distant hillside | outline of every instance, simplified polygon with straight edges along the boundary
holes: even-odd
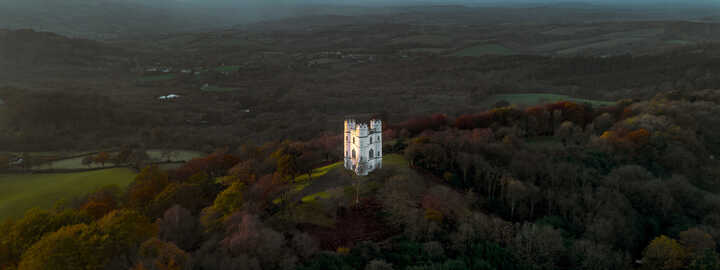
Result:
[[[46,0],[2,0],[0,4],[0,29],[32,29],[57,33],[67,36],[102,40],[135,37],[175,32],[198,31],[228,27],[233,25],[271,19],[284,18],[301,15],[338,14],[356,15],[370,13],[367,8],[333,5],[279,4],[269,4],[261,2],[223,2],[219,3],[169,0],[140,1],[132,0],[68,0],[64,1]],[[375,13],[382,9],[373,9]]]
[[[83,39],[73,39],[52,33],[46,32],[37,32],[33,30],[4,30],[0,29],[0,67],[9,68],[40,68],[54,66],[62,67],[73,66],[77,67],[90,66],[101,66],[118,61],[124,54],[123,50],[105,45],[99,42]]]
[[[154,34],[172,31],[181,31],[203,24],[194,17],[175,9],[166,8],[158,3],[151,5],[133,1],[105,0],[91,1],[78,0],[60,1],[34,0],[10,0],[8,1],[0,1],[0,28],[17,29],[30,29],[53,32],[68,36],[96,39],[107,39],[148,34]]]

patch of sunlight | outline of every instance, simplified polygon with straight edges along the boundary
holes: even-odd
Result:
[[[326,199],[331,197],[332,195],[329,193],[325,191],[321,192],[320,192],[303,197],[301,200],[304,203],[306,203],[314,201],[320,198],[321,199]]]
[[[391,154],[383,156],[383,166],[406,166],[407,162],[403,156],[399,154]]]
[[[339,162],[333,163],[313,170],[312,177],[314,179],[325,175],[330,171],[336,168],[342,164],[343,162],[341,161]],[[307,174],[303,174],[295,178],[296,183],[297,182],[304,182],[308,180],[309,178]]]

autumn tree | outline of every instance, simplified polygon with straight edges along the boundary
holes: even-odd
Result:
[[[86,211],[90,215],[97,219],[101,218],[106,214],[118,208],[119,204],[119,197],[121,196],[121,192],[117,186],[108,186],[99,189],[88,196],[84,204],[80,208]]]
[[[144,168],[139,174],[138,174],[128,188],[128,201],[130,206],[138,208],[147,206],[155,197],[158,194],[169,184],[168,174],[161,170],[155,165]]]
[[[31,247],[24,255],[18,269],[26,270],[39,269],[99,269],[103,267],[109,258],[105,257],[106,250],[96,249],[92,249],[102,247],[101,240],[93,236],[102,234],[95,227],[84,224],[78,224],[76,225],[64,227],[57,231],[52,233]]]
[[[240,182],[236,182],[229,187],[218,195],[215,200],[213,207],[225,214],[230,214],[240,209],[245,201],[243,197],[246,187],[244,183]]]
[[[295,144],[288,142],[284,142],[272,156],[277,162],[277,170],[282,174],[288,177],[290,177],[292,182],[294,182],[297,175],[301,172],[299,164],[299,159],[302,154],[302,150],[299,144]]]
[[[27,250],[23,255],[18,269],[99,269],[103,268],[116,269],[126,269],[132,266],[132,257],[139,244],[155,234],[155,226],[137,212],[126,210],[120,210],[112,212],[96,222],[89,224],[79,224],[65,227],[44,237]]]
[[[100,152],[93,157],[93,162],[101,164],[104,168],[106,161],[107,163],[110,159],[110,154],[106,152],[102,151],[104,152]]]
[[[679,242],[674,239],[661,235],[650,242],[643,252],[643,269],[660,269],[669,270],[682,269],[686,266],[688,255],[686,248],[682,246]]]
[[[94,161],[93,157],[91,156],[86,156],[82,158],[81,163],[89,168],[92,164]]]
[[[54,232],[63,227],[78,224],[90,222],[92,218],[83,212],[70,209],[63,210],[59,212],[35,209],[31,209],[20,219],[13,222],[6,222],[1,228],[3,233],[0,237],[0,243],[3,247],[0,257],[0,265],[9,265],[13,266],[17,265],[25,252],[32,246],[46,235]]]
[[[138,253],[139,257],[139,261],[134,268],[137,270],[141,265],[143,269],[154,270],[189,270],[193,267],[190,255],[172,243],[165,242],[156,238],[150,238],[141,245]]]

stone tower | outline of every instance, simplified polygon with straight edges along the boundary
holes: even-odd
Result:
[[[373,117],[367,116],[349,116],[345,118],[344,127],[344,165],[346,169],[354,171],[358,175],[365,175],[374,170],[382,167],[382,121]]]

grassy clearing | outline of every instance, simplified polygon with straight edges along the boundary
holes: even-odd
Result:
[[[303,197],[301,200],[303,203],[307,203],[312,201],[316,201],[318,199],[327,199],[333,196],[332,195],[330,192],[326,191],[321,191],[323,192],[320,192]]]
[[[9,218],[15,218],[21,216],[27,209],[36,208],[46,209],[51,208],[58,200],[68,200],[88,193],[100,187],[110,185],[116,185],[122,188],[128,185],[134,178],[136,173],[129,169],[119,168],[86,172],[62,174],[0,174],[0,221]]]
[[[67,169],[77,169],[100,168],[104,167],[99,164],[82,165],[83,156],[79,156],[79,157],[60,159],[32,166],[33,170]],[[205,156],[202,152],[182,150],[174,150],[169,158],[171,162],[188,161],[194,158]],[[147,153],[151,160],[156,161],[167,161],[168,157],[163,157],[163,150],[148,150]],[[51,152],[46,155],[55,157],[68,156],[68,153],[51,153]],[[104,166],[113,166],[114,164],[108,162]],[[36,157],[41,154],[36,153],[31,154]],[[74,153],[76,155],[85,154],[87,153]]]
[[[483,44],[463,49],[451,54],[451,56],[462,57],[475,57],[487,55],[511,55],[516,53],[515,51],[499,44]]]
[[[210,86],[212,85],[205,87],[201,88],[202,91],[211,92],[229,92],[239,90],[238,88],[223,87],[215,86]]]
[[[240,68],[240,66],[236,65],[232,65],[228,66],[224,66],[216,67],[215,70],[219,72],[234,72],[239,70]]]
[[[615,102],[575,98],[569,96],[556,94],[529,93],[527,94],[505,94],[493,95],[483,102],[483,105],[487,106],[491,106],[499,101],[504,100],[514,105],[534,105],[564,101],[568,101],[578,103],[588,103],[598,107],[615,105]]]
[[[390,154],[388,155],[384,155],[383,158],[383,168],[388,167],[400,167],[407,166],[408,164],[404,157],[402,155],[398,154]]]
[[[138,81],[143,82],[148,82],[163,81],[175,79],[178,76],[175,74],[165,74],[161,75],[157,75],[147,76],[143,76],[138,79]]]
[[[318,168],[314,169],[311,175],[313,179],[326,175],[328,172],[338,167],[344,163],[342,162],[343,161],[334,163]],[[296,177],[295,181],[298,182],[304,182],[308,180],[309,179],[307,174],[304,174],[297,177]]]
[[[301,175],[295,178],[295,185],[294,183],[291,192],[291,196],[302,193],[304,190],[314,182],[319,179],[326,175],[330,172],[340,168],[343,163],[342,161],[338,162],[314,169],[312,175],[312,181],[309,181],[308,174]],[[326,198],[330,195],[318,195],[311,198],[306,199],[312,201],[318,197],[322,198]],[[281,201],[280,197],[273,200],[273,204],[279,204]],[[300,200],[306,200],[305,196]],[[316,195],[314,194],[309,196]]]

